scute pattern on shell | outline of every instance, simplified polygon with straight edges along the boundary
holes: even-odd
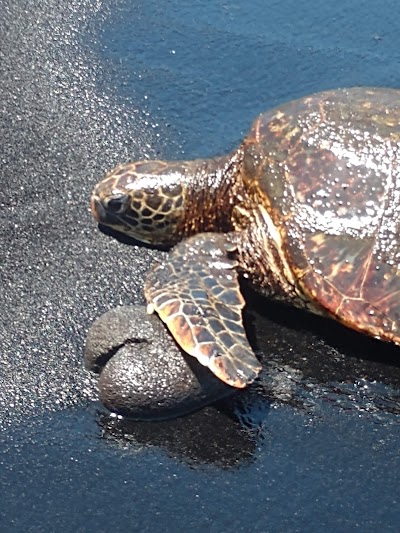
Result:
[[[347,325],[380,338],[400,343],[400,90],[355,88],[325,92],[285,104],[260,116],[256,121],[245,143],[244,165],[247,170],[245,175],[251,184],[257,201],[266,207],[281,235],[284,246],[283,252],[298,278],[298,289],[332,315]]]

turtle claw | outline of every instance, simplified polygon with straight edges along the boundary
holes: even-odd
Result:
[[[227,256],[233,248],[226,235],[207,233],[194,236],[184,241],[171,250],[166,261],[155,266],[149,273],[146,281],[145,292],[149,312],[156,311],[167,326],[174,338],[184,351],[198,359],[201,364],[208,367],[222,381],[234,387],[242,388],[254,381],[261,369],[260,364],[249,344],[243,326],[241,311],[244,306],[244,300],[241,294],[235,268],[237,263]]]
[[[252,383],[256,378],[261,370],[261,366],[252,352],[251,355],[251,361],[246,364],[239,359],[233,360],[230,354],[215,355],[211,357],[208,366],[213,373],[222,381],[227,384],[237,388],[243,388]]]

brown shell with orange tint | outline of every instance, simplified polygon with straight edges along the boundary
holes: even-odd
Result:
[[[244,143],[244,179],[254,188],[258,203],[265,207],[280,235],[284,260],[291,267],[297,293],[314,304],[314,310],[333,316],[348,326],[379,338],[400,343],[400,90],[374,88],[353,88],[325,92],[288,103],[263,114],[257,119]]]

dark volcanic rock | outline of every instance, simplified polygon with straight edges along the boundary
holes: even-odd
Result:
[[[189,413],[235,392],[233,388],[223,383],[193,358],[183,353],[179,348],[156,315],[148,315],[143,306],[124,306],[112,310],[102,315],[92,326],[87,337],[85,352],[85,361],[87,369],[100,373],[99,382],[99,393],[102,403],[113,412],[137,419],[166,419]]]

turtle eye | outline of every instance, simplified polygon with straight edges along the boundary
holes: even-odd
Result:
[[[122,193],[114,194],[114,195],[105,201],[105,208],[111,213],[115,214],[119,214],[123,212],[124,211],[129,199],[127,195]]]

